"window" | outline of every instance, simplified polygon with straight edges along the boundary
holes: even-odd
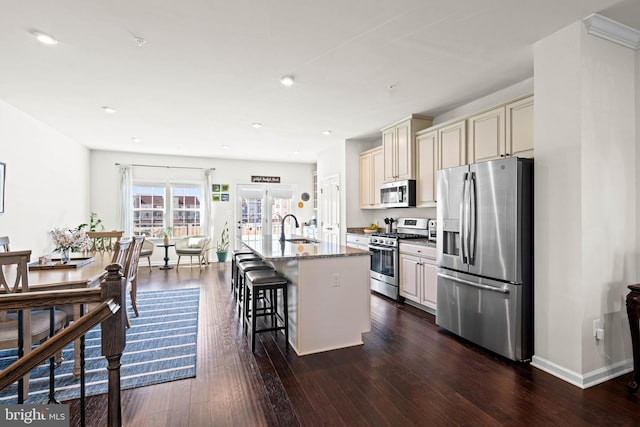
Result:
[[[280,233],[282,219],[286,214],[293,213],[293,201],[294,187],[290,185],[278,184],[247,184],[238,186],[238,201],[237,212],[239,216],[237,220],[242,236],[260,235],[265,234],[279,235]],[[291,234],[296,231],[292,221],[288,221],[285,225],[285,234]]]
[[[200,187],[195,185],[174,185],[171,186],[172,192],[172,220],[173,236],[178,237],[196,235],[200,235],[201,218]]]
[[[133,209],[133,234],[151,237],[161,237],[164,229],[171,228],[171,237],[180,237],[200,234],[202,213],[201,192],[200,184],[134,182],[132,187]]]

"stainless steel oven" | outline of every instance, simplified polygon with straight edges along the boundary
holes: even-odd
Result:
[[[368,249],[372,254],[371,258],[370,275],[371,289],[377,292],[395,300],[399,300],[399,277],[400,273],[399,258],[399,241],[405,239],[428,239],[429,235],[429,220],[424,218],[402,218],[397,220],[389,219],[399,225],[395,232],[385,233],[375,233],[369,239]]]
[[[399,295],[398,288],[399,265],[398,248],[398,239],[393,237],[373,236],[369,238],[368,250],[372,253],[370,271],[371,289],[375,291],[391,298],[397,301]]]

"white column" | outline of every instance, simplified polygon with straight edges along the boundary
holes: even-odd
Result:
[[[636,281],[637,253],[636,223],[638,215],[636,173],[636,94],[635,51],[586,33],[581,21],[570,26],[536,43],[534,47],[535,113],[535,352],[533,364],[581,387],[589,386],[625,372],[630,366],[630,339],[623,300],[627,292],[626,285]],[[601,319],[605,330],[605,339],[597,342],[592,335],[593,322]]]

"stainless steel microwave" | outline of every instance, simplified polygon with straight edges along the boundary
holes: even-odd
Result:
[[[380,189],[381,199],[381,205],[384,207],[416,207],[416,180],[402,180],[383,184]]]

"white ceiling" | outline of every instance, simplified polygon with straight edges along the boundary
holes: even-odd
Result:
[[[120,0],[98,1],[76,0],[0,0],[0,99],[12,105],[92,149],[230,158],[315,162],[316,154],[334,141],[378,135],[380,128],[414,113],[436,115],[533,75],[533,43],[596,11],[635,28],[640,28],[640,0],[593,0],[329,0],[321,1],[299,0]],[[36,29],[50,34],[60,41],[56,46],[41,45],[28,31]],[[280,76],[294,75],[297,83],[288,89],[279,84]],[[101,105],[118,109],[114,116],[102,112]],[[250,127],[253,122],[263,123],[262,129]],[[135,37],[147,40],[139,47]]]

